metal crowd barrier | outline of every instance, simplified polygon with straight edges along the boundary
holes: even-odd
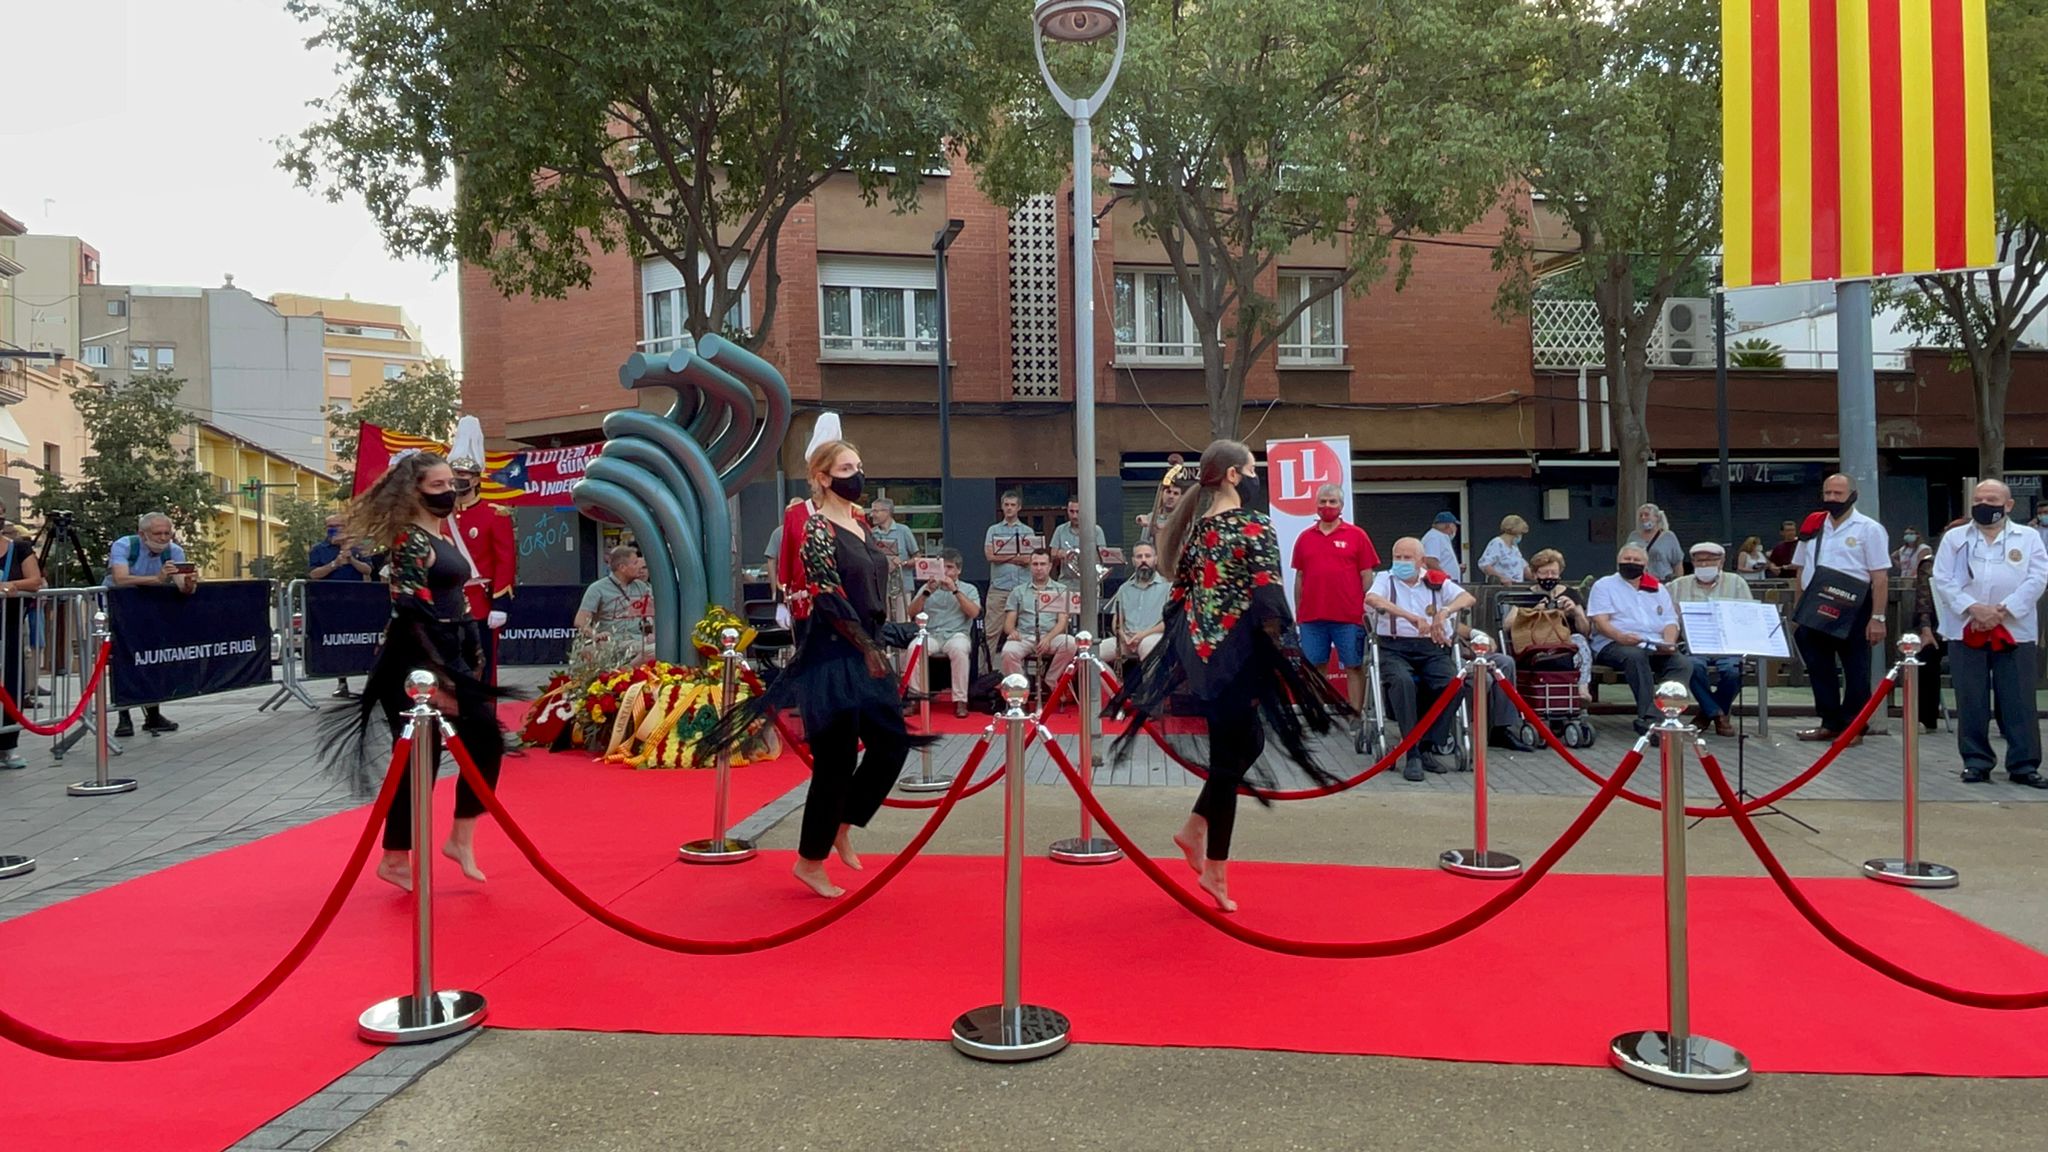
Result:
[[[32,636],[31,643],[38,643],[38,665],[47,660],[49,696],[34,696],[37,709],[22,701],[23,711],[39,720],[60,718],[68,714],[80,698],[79,694],[95,663],[99,640],[93,622],[106,612],[106,589],[99,586],[45,589],[34,594],[40,637]],[[51,756],[60,760],[78,742],[98,734],[99,719],[90,708],[81,723],[51,739]],[[10,654],[20,648],[7,628],[12,626],[13,612],[0,611],[0,645]],[[117,756],[123,751],[110,735],[107,744],[110,753]]]
[[[287,700],[295,699],[310,709],[317,709],[318,705],[304,686],[309,677],[306,669],[305,618],[305,591],[308,581],[301,578],[279,583],[276,592],[273,626],[277,640],[275,647],[280,676],[279,688],[259,707],[259,712],[280,709]]]

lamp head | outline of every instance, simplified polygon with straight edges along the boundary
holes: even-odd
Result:
[[[1672,679],[1659,684],[1656,690],[1656,700],[1658,708],[1668,720],[1674,721],[1683,713],[1690,702],[1689,694],[1685,685]]]
[[[1124,6],[1121,0],[1039,0],[1034,9],[1034,19],[1039,34],[1047,39],[1067,43],[1089,43],[1116,33],[1124,18]]]

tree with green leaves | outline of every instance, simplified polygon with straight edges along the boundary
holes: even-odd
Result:
[[[1531,134],[1538,142],[1530,182],[1573,229],[1584,275],[1598,310],[1603,358],[1617,401],[1618,532],[1625,535],[1648,496],[1650,347],[1666,302],[1719,244],[1721,62],[1718,0],[1548,0],[1543,6],[1552,37]]]
[[[118,387],[86,386],[72,392],[92,448],[79,464],[75,481],[47,471],[39,472],[41,489],[30,501],[31,514],[46,520],[59,510],[71,513],[95,574],[103,567],[113,540],[135,532],[140,515],[161,511],[171,518],[183,547],[193,562],[204,563],[213,551],[214,515],[226,499],[218,479],[196,469],[189,445],[195,419],[178,405],[184,380],[159,371],[137,375]]]
[[[337,469],[337,492],[345,499],[353,490],[360,424],[367,423],[395,432],[447,442],[461,413],[460,380],[442,363],[413,368],[397,380],[388,381],[356,399],[353,406],[328,405],[326,415],[331,435],[340,446],[334,455],[342,466]]]
[[[1983,478],[2002,478],[2005,473],[2005,418],[2014,353],[2048,305],[2048,145],[2048,0],[1991,0],[1987,9],[1993,170],[1998,226],[1998,266],[1982,273],[1925,275],[1890,284],[1879,291],[1878,302],[1899,309],[1906,329],[1926,344],[1953,350],[1957,361],[1971,372],[1978,446],[1977,474]]]
[[[996,88],[1012,87],[1017,70],[979,66],[976,32],[993,15],[1020,27],[1006,29],[1013,55],[1024,33],[1022,12],[990,0],[814,0],[803,4],[742,0],[713,5],[656,0],[590,0],[576,4],[476,5],[449,0],[289,0],[287,8],[315,29],[311,43],[340,52],[345,83],[332,98],[315,103],[320,118],[286,147],[283,163],[303,185],[364,198],[393,252],[481,266],[501,292],[554,298],[589,284],[592,252],[626,247],[673,263],[684,283],[682,327],[695,336],[719,330],[757,260],[767,287],[744,343],[756,347],[774,321],[779,292],[778,239],[789,215],[834,173],[852,172],[866,196],[914,206],[922,173],[949,166],[948,143],[970,149]]]
[[[1127,16],[1127,57],[1107,108],[1095,120],[1099,154],[1131,181],[1111,190],[1133,202],[1141,233],[1159,240],[1179,299],[1116,299],[1117,343],[1136,343],[1130,320],[1142,309],[1187,309],[1187,340],[1200,354],[1212,435],[1238,435],[1248,372],[1322,303],[1339,293],[1361,294],[1393,270],[1396,288],[1406,280],[1414,237],[1466,229],[1501,204],[1520,148],[1509,115],[1525,80],[1528,19],[1516,0],[1229,0],[1188,6],[1175,0],[1133,0]],[[1004,200],[1055,186],[1066,169],[1068,119],[1040,91],[1037,99],[1007,121],[990,181]],[[1349,252],[1343,266],[1295,280],[1283,292],[1273,273],[1291,249],[1336,241]],[[1057,74],[1097,65],[1095,61],[1050,60]]]
[[[308,569],[310,550],[325,540],[325,519],[337,509],[329,503],[302,498],[295,493],[284,493],[276,501],[272,510],[284,523],[284,540],[279,550],[268,558],[273,577],[287,580],[303,577]]]

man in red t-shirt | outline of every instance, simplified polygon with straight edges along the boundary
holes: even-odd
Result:
[[[1349,701],[1361,716],[1365,692],[1364,653],[1364,594],[1380,559],[1365,530],[1342,520],[1346,493],[1341,485],[1327,483],[1317,490],[1318,523],[1297,537],[1290,566],[1295,570],[1294,598],[1304,660],[1318,670],[1327,665],[1333,647],[1347,676]]]

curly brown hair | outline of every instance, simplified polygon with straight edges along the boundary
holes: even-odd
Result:
[[[431,452],[416,452],[393,461],[389,469],[350,504],[347,514],[346,534],[379,549],[390,548],[423,509],[418,495],[421,481],[428,469],[448,463],[444,457]]]

